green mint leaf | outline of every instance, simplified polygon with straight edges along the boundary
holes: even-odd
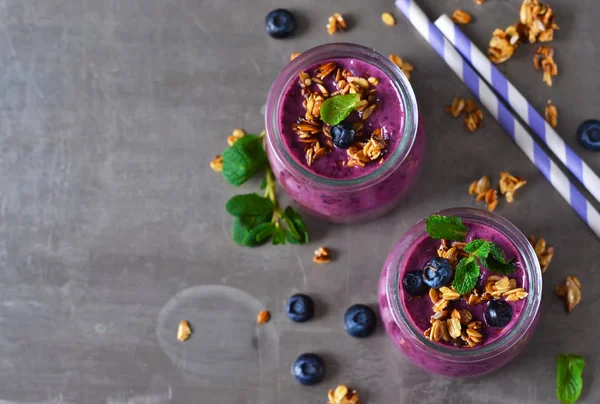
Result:
[[[282,217],[288,228],[289,233],[287,238],[291,243],[296,244],[304,244],[308,243],[309,239],[308,230],[307,232],[306,226],[300,214],[292,207],[288,206],[283,212]],[[289,239],[293,238],[294,242]]]
[[[490,243],[485,240],[481,239],[475,239],[470,242],[464,247],[464,251],[470,254],[472,254],[480,258],[486,258],[490,252]]]
[[[461,259],[456,268],[452,285],[457,292],[462,295],[471,292],[476,285],[480,274],[480,269],[474,257],[470,255],[470,257]]]
[[[224,151],[222,155],[223,159],[223,166],[222,173],[225,179],[233,185],[238,186],[242,184],[252,177],[259,170],[267,166],[268,163],[266,153],[263,146],[263,139],[255,135],[246,135],[237,141],[229,148]]]
[[[255,193],[250,194],[245,194],[237,195],[228,200],[226,204],[226,209],[229,214],[236,217],[245,217],[268,216],[273,214],[274,206],[270,199],[262,197]]]
[[[585,361],[582,356],[561,354],[557,356],[557,360],[556,397],[564,404],[573,404],[579,399],[583,386],[582,373],[585,366]]]
[[[496,273],[503,275],[508,275],[513,273],[516,269],[516,265],[512,261],[507,263],[503,263],[498,261],[495,257],[490,254],[487,258],[480,258],[481,264],[489,270]]]
[[[273,234],[272,244],[275,245],[280,245],[286,244],[287,232],[286,228],[278,227]]]
[[[345,119],[360,103],[360,98],[359,94],[347,94],[345,95],[339,95],[329,98],[321,105],[320,114],[321,119],[326,123],[330,125],[336,125]]]
[[[256,226],[246,233],[245,235],[243,244],[249,246],[261,245],[265,242],[272,236],[276,229],[272,222],[264,222]]]
[[[256,216],[234,217],[232,231],[232,240],[238,244],[245,246],[254,247],[264,243],[267,239],[261,240],[256,237],[249,237],[248,234],[255,228],[260,225],[265,223],[270,224],[272,212],[264,216]]]
[[[503,264],[507,264],[509,263],[506,259],[504,254],[502,250],[496,243],[490,242],[490,253],[493,258],[497,261]]]
[[[426,219],[426,231],[433,239],[443,239],[457,241],[463,241],[468,233],[468,228],[464,225],[459,217],[451,216],[432,215]]]
[[[268,182],[267,184],[267,178],[265,177],[262,181],[260,185],[260,190],[265,190],[267,186]]]

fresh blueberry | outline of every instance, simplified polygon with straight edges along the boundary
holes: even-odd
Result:
[[[301,385],[313,385],[323,380],[325,373],[325,364],[321,357],[313,353],[303,353],[294,362],[291,369],[292,374]]]
[[[577,137],[581,145],[585,148],[591,151],[600,151],[600,120],[587,120],[582,123],[579,127],[577,131]]]
[[[356,304],[348,308],[344,316],[344,325],[346,330],[351,336],[359,338],[366,337],[374,332],[376,324],[376,316],[374,311],[370,307],[360,304]]]
[[[488,304],[485,314],[485,319],[487,324],[492,327],[501,328],[506,326],[510,323],[512,316],[512,310],[511,306],[507,303],[503,301],[495,300],[491,300]]]
[[[354,128],[352,124],[347,122],[343,122],[339,124],[332,127],[330,132],[332,137],[333,144],[337,147],[346,149],[349,148],[354,141],[355,132]]]
[[[296,23],[294,15],[289,11],[285,9],[275,9],[268,13],[265,20],[266,28],[267,33],[272,37],[278,39],[287,37],[291,35],[295,28]]]
[[[425,284],[431,288],[439,289],[441,287],[448,285],[453,275],[453,270],[451,265],[447,259],[435,257],[428,261],[424,268],[423,277]]]
[[[289,319],[296,322],[304,322],[312,318],[314,313],[314,307],[312,299],[308,296],[303,294],[295,294],[290,297],[287,302],[286,308],[286,312]]]
[[[403,286],[405,291],[410,295],[415,296],[419,296],[424,294],[428,289],[428,288],[423,279],[423,271],[418,270],[414,271],[408,272],[404,275],[403,282]]]

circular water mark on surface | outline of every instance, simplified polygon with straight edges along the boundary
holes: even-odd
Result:
[[[220,393],[222,402],[228,402],[226,397],[235,398],[242,390],[249,399],[256,391],[256,400],[247,402],[269,402],[276,390],[274,383],[277,379],[278,355],[278,340],[275,326],[271,323],[256,325],[257,313],[265,308],[256,298],[237,288],[218,285],[203,285],[186,289],[174,296],[160,311],[157,323],[156,334],[160,346],[181,372],[196,385],[200,385]],[[178,341],[176,335],[180,320],[188,320],[193,334],[184,342]]]

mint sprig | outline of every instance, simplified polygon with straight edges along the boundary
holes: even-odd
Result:
[[[463,241],[468,233],[468,229],[462,222],[461,218],[454,216],[431,215],[426,221],[426,232],[434,239],[443,239],[455,241]]]
[[[583,372],[585,365],[584,357],[575,355],[559,354],[557,358],[556,397],[564,404],[573,404],[579,399],[583,386],[582,372]]]
[[[480,269],[473,254],[468,257],[461,259],[456,268],[452,285],[458,294],[465,295],[475,288],[480,275]]]
[[[226,211],[233,216],[232,238],[234,242],[244,246],[255,247],[264,244],[271,238],[273,244],[304,244],[308,242],[308,233],[303,220],[299,213],[290,206],[282,210],[279,205],[276,193],[276,184],[274,175],[267,159],[263,144],[264,132],[259,136],[253,135],[244,136],[223,152],[223,175],[226,181],[236,186],[243,184],[255,175],[258,171],[264,170],[265,176],[259,189],[264,190],[264,197],[254,193],[233,196],[226,204]]]
[[[326,123],[333,126],[343,121],[360,103],[360,94],[347,94],[345,95],[339,95],[329,98],[322,103],[320,110],[320,118]]]

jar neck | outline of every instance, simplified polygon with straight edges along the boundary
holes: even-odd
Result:
[[[415,326],[403,308],[400,293],[401,273],[407,258],[405,252],[426,234],[424,219],[415,224],[397,244],[391,257],[386,263],[387,276],[385,281],[387,298],[393,319],[398,325],[402,324],[405,329],[409,330],[413,340],[427,348],[454,361],[471,361],[488,358],[509,350],[534,324],[541,300],[542,286],[541,270],[534,250],[530,243],[517,227],[502,217],[487,211],[469,208],[456,208],[439,211],[439,215],[460,217],[464,221],[478,224],[489,227],[501,233],[513,243],[520,255],[529,289],[524,308],[517,323],[502,337],[488,345],[467,349],[454,349],[432,342],[423,335],[422,331]]]
[[[309,182],[314,186],[333,189],[356,190],[372,186],[388,177],[404,162],[413,146],[417,133],[419,114],[414,92],[407,78],[399,68],[384,55],[370,48],[355,44],[345,43],[333,43],[316,47],[304,52],[288,64],[277,77],[268,94],[265,115],[265,124],[268,144],[273,153],[272,157],[277,159],[294,177]],[[293,81],[298,79],[298,72],[306,69],[316,64],[336,59],[349,59],[349,58],[365,62],[381,70],[388,78],[393,85],[398,94],[400,107],[404,114],[404,124],[400,131],[400,140],[397,146],[380,166],[365,176],[349,179],[330,179],[317,175],[295,160],[286,149],[279,124],[280,120],[278,115],[285,94],[285,90]]]

